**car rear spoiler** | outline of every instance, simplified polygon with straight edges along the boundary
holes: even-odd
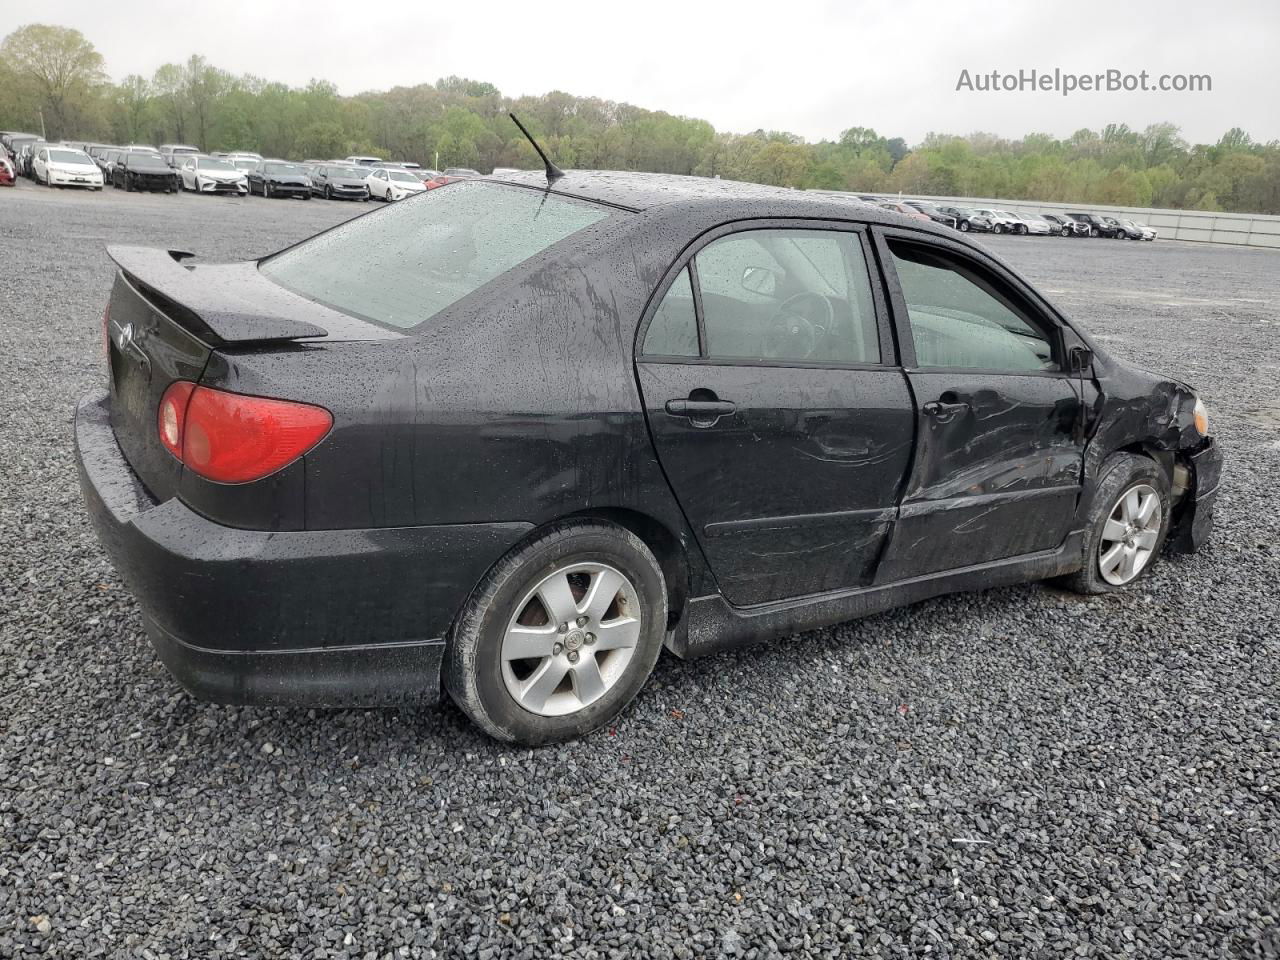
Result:
[[[252,300],[238,293],[257,272],[253,264],[244,264],[245,272],[228,273],[225,269],[197,270],[183,265],[180,261],[194,255],[185,251],[126,246],[109,246],[106,252],[129,282],[161,312],[212,347],[325,337],[329,333],[323,328],[288,315],[291,306],[296,308],[296,299],[285,291],[268,282],[255,283]]]

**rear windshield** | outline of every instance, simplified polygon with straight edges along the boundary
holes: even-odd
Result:
[[[260,271],[288,289],[352,315],[402,329],[421,324],[484,285],[564,239],[609,215],[605,207],[520,188],[479,182],[464,182],[417,195],[371,216],[359,217],[262,262]]]

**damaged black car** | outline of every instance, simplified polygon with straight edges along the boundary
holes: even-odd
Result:
[[[105,317],[108,383],[79,403],[74,425],[83,494],[101,539],[135,595],[157,654],[188,691],[221,702],[314,706],[428,703],[447,691],[480,727],[499,738],[533,744],[578,736],[615,718],[644,684],[663,646],[685,658],[854,618],[950,592],[1052,578],[1085,594],[1122,590],[1141,578],[1163,553],[1196,550],[1210,534],[1221,461],[1203,405],[1191,387],[1119,362],[1009,266],[954,231],[809,193],[662,175],[573,172],[553,180],[532,173],[454,183],[355,219],[255,263],[202,264],[183,251],[112,248],[118,269]]]

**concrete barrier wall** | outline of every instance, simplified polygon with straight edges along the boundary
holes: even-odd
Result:
[[[1159,238],[1274,248],[1280,248],[1280,216],[1093,205],[981,198],[936,197],[919,195],[903,195],[907,199],[918,199],[958,206],[994,208],[1023,213],[1091,212],[1146,223],[1157,231]],[[865,194],[896,200],[898,195]]]

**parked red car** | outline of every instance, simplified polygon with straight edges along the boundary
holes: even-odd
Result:
[[[11,187],[15,185],[15,174],[13,166],[6,157],[0,155],[0,186],[7,186]]]
[[[467,178],[449,176],[441,174],[433,178],[426,180],[425,183],[427,190],[431,190],[455,181]]]
[[[932,218],[911,206],[904,203],[893,201],[881,201],[879,206],[887,210],[901,214],[909,218],[926,222],[932,222]]]

